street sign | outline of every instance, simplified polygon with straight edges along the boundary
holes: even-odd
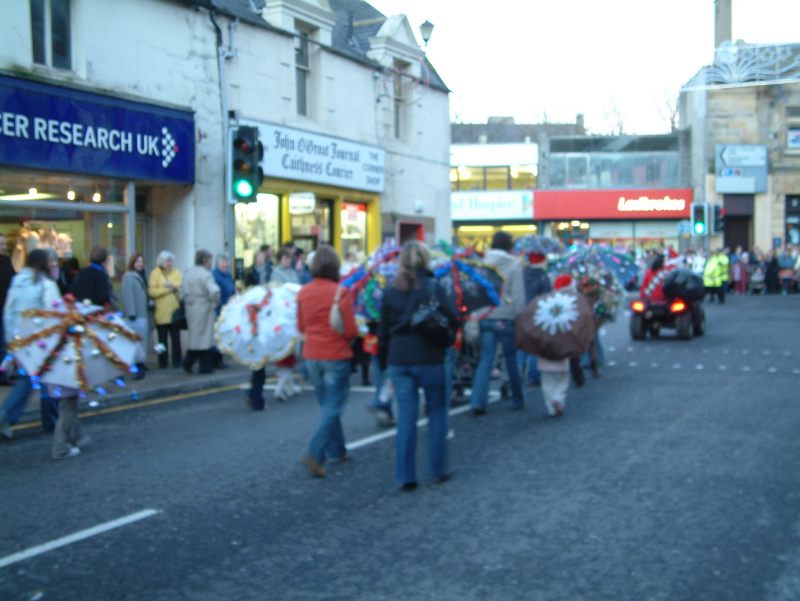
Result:
[[[715,150],[716,193],[737,193],[748,194],[765,192],[767,188],[768,158],[768,153],[766,145],[733,145],[717,144]]]

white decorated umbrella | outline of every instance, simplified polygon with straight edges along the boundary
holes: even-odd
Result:
[[[21,315],[18,334],[8,346],[17,361],[31,377],[36,378],[42,383],[84,391],[91,390],[104,383],[130,372],[140,338],[126,326],[122,317],[87,302],[77,303],[64,299],[53,303],[53,307],[49,309],[26,310]]]
[[[237,362],[253,370],[263,368],[267,363],[279,361],[292,353],[299,336],[297,328],[297,295],[301,286],[294,284],[284,284],[277,287],[256,286],[233,298],[224,306],[215,326],[217,346],[220,351],[230,356]]]

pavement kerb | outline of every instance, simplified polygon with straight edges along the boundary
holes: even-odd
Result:
[[[213,389],[235,386],[249,383],[249,371],[239,369],[233,370],[229,373],[220,373],[216,372],[210,376],[186,376],[180,375],[171,383],[158,384],[152,382],[148,387],[147,378],[140,381],[127,381],[125,388],[119,389],[116,384],[112,383],[105,387],[110,391],[105,396],[94,393],[81,400],[80,405],[81,415],[87,414],[92,415],[96,410],[129,405],[134,406],[145,401],[156,399],[162,397],[193,393]],[[38,424],[40,420],[38,398],[35,402],[29,402],[17,425],[22,426],[30,424]]]

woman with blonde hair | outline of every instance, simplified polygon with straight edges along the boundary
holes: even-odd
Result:
[[[459,321],[455,307],[451,307],[428,268],[430,257],[427,247],[421,242],[411,241],[404,244],[399,261],[398,272],[385,293],[379,330],[379,357],[394,388],[398,408],[395,469],[396,479],[402,490],[411,491],[417,487],[416,466],[416,442],[420,387],[424,390],[426,410],[429,420],[429,466],[435,483],[441,484],[452,476],[448,463],[446,438],[448,433],[445,370],[445,351],[451,344]],[[439,327],[430,327],[431,322],[437,323]]]
[[[164,368],[168,367],[167,338],[169,333],[171,347],[172,365],[173,369],[180,369],[182,356],[180,333],[180,329],[172,324],[173,315],[180,305],[179,291],[182,281],[182,275],[174,265],[174,255],[170,252],[165,250],[158,254],[156,267],[151,271],[148,280],[148,294],[155,302],[154,320],[156,325],[159,346],[158,359],[159,367]]]

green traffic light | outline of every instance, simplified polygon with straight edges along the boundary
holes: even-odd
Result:
[[[250,182],[245,179],[239,179],[234,184],[234,189],[236,193],[239,197],[245,198],[250,197],[253,193],[253,187]]]
[[[700,235],[706,234],[705,233],[706,229],[705,224],[706,223],[700,222],[696,222],[694,225],[694,230],[695,234]]]

